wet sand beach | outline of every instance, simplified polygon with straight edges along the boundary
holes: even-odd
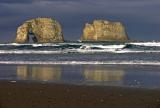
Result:
[[[72,85],[62,84],[46,83],[23,81],[19,82],[1,81],[0,82],[0,108],[160,108],[160,90],[156,89],[145,89],[129,88],[113,87],[105,86],[107,87],[101,86],[82,86]]]
[[[159,72],[160,68],[156,66],[120,66],[92,65],[0,65],[0,108],[160,108],[160,78],[159,80],[160,75]]]

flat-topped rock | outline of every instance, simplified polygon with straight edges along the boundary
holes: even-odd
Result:
[[[129,39],[125,30],[125,29],[124,25],[120,22],[112,22],[105,20],[94,20],[92,24],[87,23],[84,28],[82,38],[81,36],[81,41],[125,41],[129,40]]]
[[[33,19],[26,21],[20,26],[18,27],[15,42],[20,43],[28,43],[30,38],[31,38],[30,35],[32,35],[32,39],[35,44],[37,42],[42,43],[59,42],[64,42],[64,40],[62,32],[61,25],[56,20],[49,18],[36,18],[34,19]]]

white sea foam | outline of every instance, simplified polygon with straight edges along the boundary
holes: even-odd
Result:
[[[58,44],[46,43],[44,44],[31,44],[33,48],[34,47],[42,47],[45,46],[43,47],[48,46],[61,46]]]
[[[25,46],[23,45],[27,46],[31,46],[35,47],[42,46],[56,46],[60,44],[50,43],[45,43],[41,44],[37,43],[36,44],[26,43],[21,44],[19,43],[10,43],[6,44],[0,44],[0,46]]]
[[[57,54],[62,53],[68,53],[64,51],[63,52],[61,51],[48,51],[44,50],[46,51],[40,50],[42,51],[30,50],[0,50],[0,54],[55,54],[59,53]]]
[[[102,53],[100,52],[105,53],[160,53],[160,50],[158,49],[152,49],[148,48],[146,51],[146,49],[130,48],[125,48],[127,44],[133,45],[148,46],[160,46],[160,42],[133,42],[124,44],[115,45],[117,44],[109,45],[105,45],[98,43],[100,44],[88,43],[52,43],[34,44],[24,44],[14,43],[4,44],[0,44],[1,47],[0,54],[49,54],[66,53]],[[18,46],[30,46],[28,47],[24,47],[26,48],[22,49],[23,47],[20,50],[19,48],[21,47],[15,47]],[[44,49],[46,47],[46,46],[51,47],[50,50]],[[14,47],[7,47],[7,50],[5,46],[16,46]],[[43,49],[39,49],[38,47],[42,47]],[[31,48],[33,47],[34,49]],[[44,48],[43,47],[44,45]],[[56,47],[58,48],[55,48]]]
[[[26,44],[18,44],[18,43],[8,43],[8,44],[0,44],[0,46],[21,46],[21,45],[26,45]],[[29,45],[27,44],[27,45]]]
[[[128,44],[143,46],[155,46],[160,47],[160,42],[132,42]]]
[[[126,49],[122,49],[124,50],[119,50],[112,52],[115,53],[122,53],[120,54],[127,53],[160,53],[160,50],[134,50]]]
[[[149,46],[160,46],[160,42],[156,42],[152,41],[154,42],[131,42],[118,45],[101,45],[100,43],[95,45],[94,43],[41,43],[43,44],[38,43],[34,44],[35,43],[31,44],[33,43],[22,43],[24,44],[18,43],[12,43],[0,44],[0,46],[18,46],[25,45],[28,46],[26,45],[39,46],[48,46],[63,45],[67,44],[70,45],[85,45],[93,47],[91,46],[95,47],[106,48],[123,48],[125,45],[126,44],[138,45]]]
[[[60,65],[86,65],[84,64],[93,65],[152,65],[159,66],[160,64],[160,62],[158,61],[108,61],[104,62],[96,61],[0,61],[0,64],[45,64]]]
[[[83,45],[79,48],[82,49],[90,49],[94,48],[107,49],[121,49],[125,47],[127,45]]]
[[[73,53],[82,53],[86,54],[95,53],[122,53],[120,54],[127,53],[160,53],[160,50],[137,50],[123,49],[124,50],[120,49],[104,49],[100,50],[96,49],[66,49],[64,50],[53,50],[55,51],[49,50],[0,50],[0,54],[58,54]]]

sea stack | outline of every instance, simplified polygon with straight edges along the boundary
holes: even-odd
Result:
[[[124,25],[120,22],[113,22],[106,20],[94,20],[92,24],[87,23],[86,25],[85,23],[85,29],[84,27],[82,38],[81,36],[81,41],[125,41],[129,40],[129,39],[126,32]]]
[[[20,26],[18,27],[16,37],[15,42],[20,43],[28,43],[31,38],[34,43],[45,43],[60,42],[64,42],[64,40],[61,27],[60,23],[53,19],[49,18],[36,18],[34,19],[33,19],[26,21]],[[32,38],[31,36],[32,34]]]

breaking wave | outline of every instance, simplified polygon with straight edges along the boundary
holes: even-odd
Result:
[[[0,64],[44,64],[42,65],[46,64],[49,65],[47,64],[56,65],[83,65],[87,64],[92,65],[104,65],[102,64],[107,65],[105,64],[110,65],[152,65],[159,66],[160,64],[160,62],[158,61],[146,61],[137,60],[133,61],[102,61],[104,62],[100,61],[0,61]]]
[[[160,47],[160,42],[134,42],[132,43],[132,42],[128,44],[143,46],[146,46],[153,47],[151,46],[156,47]]]
[[[60,43],[52,44],[54,43],[36,44],[22,44],[14,43],[4,44],[0,44],[0,54],[49,54],[66,53],[160,53],[160,42],[129,42],[127,43],[118,43],[120,44],[114,43]]]

